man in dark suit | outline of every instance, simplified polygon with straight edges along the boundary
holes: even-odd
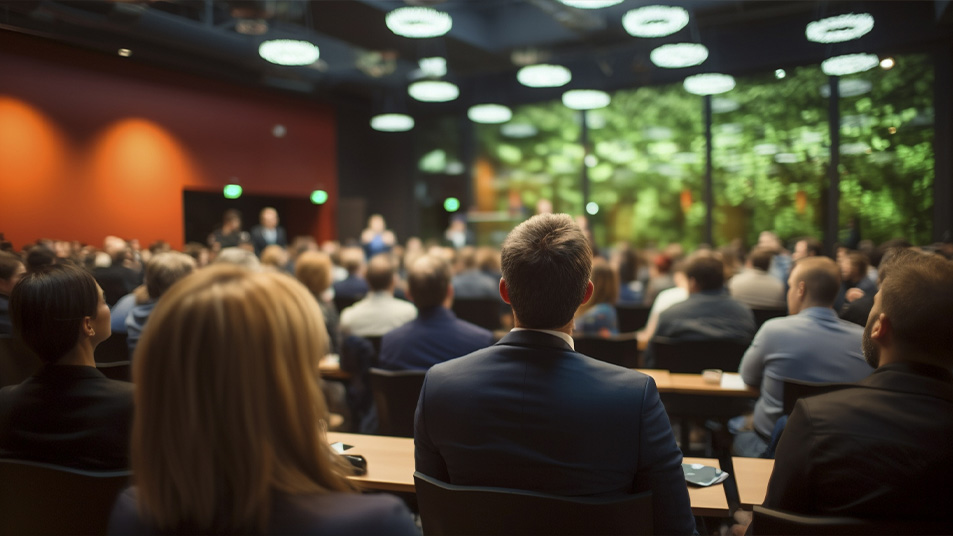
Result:
[[[492,332],[457,318],[450,309],[454,297],[449,264],[444,259],[431,255],[425,255],[414,262],[408,274],[408,296],[417,308],[418,314],[416,319],[385,334],[382,339],[379,362],[381,367],[392,370],[426,370],[434,365],[492,345],[494,341]]]
[[[890,260],[889,271],[876,298],[864,332],[863,348],[866,359],[877,371],[852,387],[798,401],[783,433],[764,505],[801,514],[925,520],[949,520],[949,507],[953,502],[953,466],[949,462],[953,437],[953,264],[941,258],[905,249]]]
[[[506,487],[566,496],[609,496],[653,491],[655,531],[665,534],[691,534],[695,527],[681,465],[682,458],[653,380],[641,373],[601,362],[574,351],[571,334],[574,311],[592,295],[591,271],[592,251],[583,233],[568,215],[539,214],[513,229],[502,245],[501,297],[513,307],[516,328],[494,346],[436,365],[428,373],[418,401],[415,429],[415,458],[417,471],[454,484]]]
[[[287,236],[284,228],[278,225],[279,219],[276,209],[269,207],[264,207],[260,213],[260,224],[252,228],[251,233],[251,239],[256,255],[260,256],[263,250],[269,245],[278,245],[283,247],[287,247]]]

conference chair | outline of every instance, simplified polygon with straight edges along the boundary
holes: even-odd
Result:
[[[127,338],[127,334],[121,333],[113,333],[111,336],[97,346],[94,352],[94,358],[97,363],[109,363],[129,361],[131,357],[129,353]]]
[[[38,357],[18,339],[6,336],[0,338],[0,387],[18,384],[38,370],[42,363]]]
[[[561,497],[535,492],[503,488],[461,486],[449,484],[415,471],[414,480],[424,536],[456,535],[592,535],[630,535],[653,534],[653,509],[651,492],[619,497]]]
[[[651,307],[639,305],[615,305],[617,315],[618,325],[620,332],[633,332],[642,328],[646,325]]]
[[[381,435],[407,437],[414,437],[414,417],[417,403],[426,372],[422,370],[390,371],[371,367],[369,375],[370,384],[377,410],[378,420],[378,430]]]
[[[654,337],[650,343],[654,349],[655,363],[645,365],[650,368],[666,369],[674,373],[700,373],[705,369],[719,369],[730,372],[737,371],[741,360],[751,341],[743,340],[720,339],[714,340],[687,340],[671,339],[663,337]]]
[[[105,534],[110,513],[117,496],[129,483],[131,471],[87,471],[49,464],[0,458],[0,534],[11,535],[43,534],[48,535]]]
[[[501,303],[500,298],[492,298],[453,299],[452,310],[458,318],[482,327],[491,331],[498,330],[501,326]]]
[[[768,320],[779,317],[787,316],[788,313],[786,308],[767,308],[763,309],[759,308],[751,308],[754,316],[756,327],[758,329]]]
[[[108,378],[115,380],[131,382],[131,361],[127,360],[125,361],[118,361],[106,363],[96,363],[96,368]]]
[[[881,535],[914,534],[924,535],[933,534],[953,534],[953,521],[942,522],[934,520],[870,519],[848,517],[810,516],[790,513],[757,505],[753,508],[753,519],[750,533],[772,535]]]
[[[627,368],[637,368],[639,355],[638,342],[634,332],[621,334],[608,338],[593,336],[573,336],[576,351],[596,359]]]

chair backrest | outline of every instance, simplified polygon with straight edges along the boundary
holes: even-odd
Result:
[[[849,383],[824,383],[810,382],[788,379],[783,380],[783,390],[782,403],[784,415],[790,415],[797,401],[801,398],[825,393],[851,386]]]
[[[120,361],[105,363],[96,363],[96,368],[108,378],[116,380],[131,382],[131,361]]]
[[[501,315],[502,311],[501,302],[498,298],[473,298],[471,299],[454,299],[452,309],[454,313],[458,318],[482,327],[491,331],[500,329],[501,325]]]
[[[750,343],[749,341],[727,340],[683,340],[654,337],[651,342],[653,346],[655,361],[651,368],[666,369],[676,373],[700,373],[705,369],[720,369],[726,371],[737,371],[741,360]]]
[[[502,488],[458,486],[445,483],[416,471],[414,477],[423,531],[427,536],[454,535],[574,535],[581,534],[622,535],[653,534],[653,509],[651,492],[610,498],[574,497],[561,497],[534,492]]]
[[[94,358],[97,363],[108,363],[128,361],[130,360],[127,338],[127,334],[123,333],[112,333],[112,335],[97,346],[94,352]]]
[[[638,305],[616,305],[615,307],[617,314],[618,325],[620,332],[633,332],[638,330],[645,326],[647,322],[651,308],[646,306]]]
[[[92,472],[43,463],[5,459],[0,460],[0,534],[105,534],[110,513],[116,498],[123,488],[129,485],[131,471]]]
[[[573,336],[576,351],[599,360],[628,368],[635,368],[638,364],[638,343],[634,333],[623,333],[615,337],[605,338],[594,336]]]
[[[809,516],[789,513],[761,506],[755,505],[753,509],[752,534],[786,535],[885,535],[908,534],[953,534],[953,522],[949,521],[943,522],[919,519],[913,520],[891,519],[866,519],[847,517]]]
[[[41,360],[19,339],[5,336],[0,338],[0,387],[18,384],[36,372],[42,364]]]
[[[788,312],[786,308],[771,308],[765,309],[751,308],[754,315],[754,317],[757,330],[769,319],[780,317],[787,316]]]
[[[413,437],[414,431],[414,417],[420,392],[426,372],[421,370],[391,371],[375,368],[371,368],[369,378],[378,415],[379,431],[380,435],[407,437]]]

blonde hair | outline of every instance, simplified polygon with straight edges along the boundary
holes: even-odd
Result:
[[[140,513],[161,531],[206,533],[213,532],[245,533],[265,531],[269,522],[272,493],[302,494],[352,490],[346,478],[349,470],[333,456],[324,434],[328,412],[316,378],[316,363],[328,341],[318,303],[304,287],[287,275],[270,272],[253,272],[231,265],[208,267],[175,284],[157,305],[134,356],[135,414],[132,435],[132,467],[136,477]]]
[[[332,263],[329,255],[322,252],[308,251],[300,255],[296,261],[295,270],[295,276],[314,296],[318,296],[331,286],[332,278]]]

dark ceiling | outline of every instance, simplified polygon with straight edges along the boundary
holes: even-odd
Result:
[[[408,100],[405,88],[415,75],[418,59],[437,55],[447,57],[449,79],[461,85],[461,97],[453,103],[438,105],[407,102],[414,112],[440,111],[470,104],[479,98],[518,103],[553,99],[569,88],[615,89],[672,82],[698,72],[717,71],[736,75],[812,63],[841,53],[868,52],[886,55],[949,45],[953,30],[951,1],[828,1],[700,0],[653,2],[630,0],[602,10],[575,9],[554,0],[327,0],[312,1],[262,0],[223,1],[179,0],[88,1],[0,0],[0,28],[28,33],[113,55],[122,47],[132,51],[131,59],[245,84],[265,86],[332,100],[364,101],[376,106],[386,99]],[[669,37],[649,39],[633,38],[622,29],[621,18],[627,11],[652,3],[684,6],[692,15],[688,27]],[[385,27],[384,16],[391,10],[408,4],[432,6],[453,16],[452,31],[438,39],[410,39],[394,35]],[[806,24],[821,17],[853,12],[870,12],[875,18],[874,30],[859,40],[831,45],[811,43],[803,35]],[[258,44],[272,36],[308,39],[320,47],[321,60],[308,67],[280,67],[258,57]],[[649,52],[663,43],[697,41],[709,47],[711,55],[701,66],[678,70],[660,69],[649,62]],[[521,64],[543,62],[563,64],[573,72],[573,80],[564,88],[536,89],[520,86],[514,76]],[[257,36],[238,32],[242,20],[264,20],[268,32]]]

